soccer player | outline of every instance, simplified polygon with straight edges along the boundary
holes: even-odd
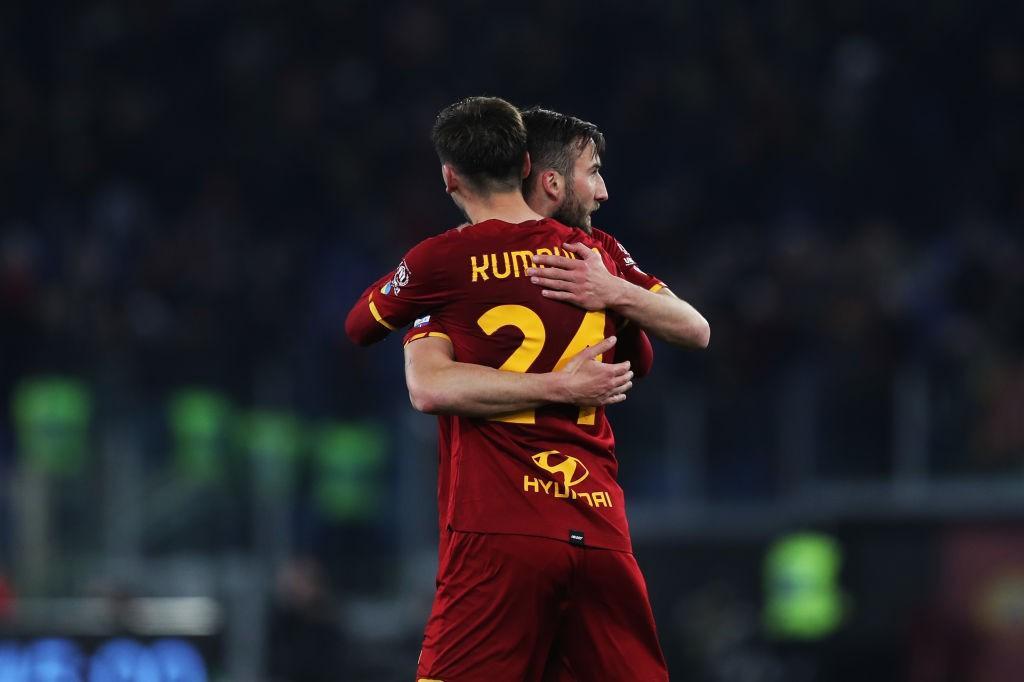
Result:
[[[489,420],[452,416],[441,420],[440,518],[442,529],[438,590],[425,639],[419,669],[421,679],[458,680],[486,679],[539,680],[555,657],[567,658],[580,678],[611,680],[667,680],[642,578],[630,552],[621,491],[616,483],[612,435],[602,407],[580,408],[503,396],[517,410]],[[460,360],[497,367],[509,373],[567,368],[589,344],[609,356],[616,350],[607,336],[625,323],[620,315],[601,309],[585,310],[563,304],[528,279],[534,256],[559,253],[570,261],[582,260],[560,245],[577,243],[593,249],[606,271],[618,272],[617,264],[591,235],[542,218],[525,204],[518,183],[529,168],[521,117],[507,102],[490,98],[473,98],[449,107],[438,117],[433,136],[442,163],[446,188],[473,225],[426,240],[410,251],[397,269],[367,290],[348,318],[347,329],[354,339],[365,343],[429,310],[448,338],[413,329],[407,349],[407,376],[418,376],[411,347],[450,342]],[[549,289],[594,304],[592,293],[572,291],[579,282],[607,283],[583,269]],[[426,410],[447,400],[410,382],[410,395]],[[627,386],[628,370],[618,377]]]
[[[693,307],[677,298],[662,281],[641,271],[626,249],[614,237],[591,226],[591,216],[609,196],[600,170],[605,138],[596,125],[571,116],[536,107],[522,113],[527,128],[531,170],[523,185],[527,204],[539,213],[595,235],[615,261],[626,281],[610,276],[602,266],[573,272],[575,261],[554,256],[537,258],[552,269],[544,280],[537,278],[537,285],[549,280],[558,291],[569,292],[575,286],[588,297],[575,300],[599,308],[598,301],[619,299],[624,314],[634,315],[665,340],[686,347],[706,348],[709,340],[709,325]],[[439,323],[425,318],[417,321],[417,331],[406,337],[407,379],[413,389],[413,402],[426,398],[430,412],[482,416],[486,409],[498,409],[492,376],[483,369],[455,362],[454,351]],[[630,360],[636,377],[645,377],[653,360],[653,349],[639,325],[632,325],[619,332],[616,356]],[[545,400],[543,375],[537,375],[538,383],[517,385],[525,399]],[[635,287],[658,293],[664,298],[653,298]],[[648,305],[627,305],[630,297]],[[409,346],[409,339],[423,339],[425,343]],[[592,253],[583,251],[584,266]],[[576,285],[576,276],[584,280]],[[615,401],[626,399],[623,393]]]
[[[591,216],[609,196],[600,171],[605,138],[596,126],[578,118],[540,108],[532,108],[522,113],[528,134],[531,172],[524,182],[524,193],[529,206],[540,214],[553,217],[566,225],[580,228],[598,238],[627,281],[611,276],[600,261],[595,269],[573,272],[576,261],[555,256],[536,258],[551,268],[536,284],[551,283],[553,290],[584,293],[572,302],[600,308],[602,300],[639,301],[623,307],[623,312],[632,314],[653,327],[662,338],[685,347],[707,347],[709,331],[708,323],[688,304],[678,299],[660,280],[641,271],[624,247],[610,235],[591,226]],[[488,404],[486,377],[474,377],[469,366],[455,363],[453,347],[445,339],[444,329],[435,321],[421,323],[406,336],[407,378],[411,387],[445,384],[434,377],[447,375],[446,369],[456,366],[462,369],[460,405],[441,399],[433,404],[440,410],[459,413],[460,409],[480,409]],[[645,335],[633,324],[620,332],[616,356],[639,358],[632,363],[638,377],[648,372],[652,355]],[[574,680],[568,655],[548,666],[547,679]],[[584,249],[575,252],[585,261],[594,253]],[[645,603],[636,605],[639,610],[648,608]],[[409,343],[409,339],[424,340],[416,344]],[[574,278],[581,275],[579,284]]]
[[[643,377],[649,369],[654,356],[641,324],[665,340],[684,347],[703,348],[708,345],[710,330],[708,323],[691,305],[681,300],[659,279],[643,272],[618,240],[591,225],[591,216],[609,196],[600,169],[606,140],[597,126],[582,119],[537,107],[522,112],[527,129],[531,171],[523,183],[525,199],[533,210],[571,227],[578,227],[599,240],[607,253],[614,259],[623,278],[613,276],[595,259],[597,254],[572,244],[567,245],[583,262],[557,256],[537,256],[536,263],[550,268],[542,277],[532,269],[528,270],[533,282],[551,289],[546,295],[592,309],[616,306],[620,313],[638,323],[619,334],[617,356],[630,359],[636,376]],[[428,342],[417,347],[413,352],[418,365],[447,367],[445,360],[454,363],[450,344]],[[444,337],[444,330],[435,322],[421,322],[417,333],[409,338]],[[481,406],[464,393],[474,385],[465,383],[472,373],[467,370],[459,377],[463,387],[462,405]],[[436,406],[443,411],[458,413],[457,407],[443,402]],[[478,377],[482,386],[487,378],[482,374]]]
[[[604,136],[594,124],[569,115],[535,107],[522,112],[528,131],[531,172],[524,184],[524,195],[531,208],[566,225],[578,227],[595,238],[614,260],[623,276],[615,278],[603,265],[595,252],[578,244],[565,244],[572,258],[556,255],[537,256],[535,263],[546,268],[542,271],[532,267],[528,272],[531,281],[545,288],[544,295],[553,299],[572,303],[588,310],[611,309],[666,341],[683,347],[706,348],[710,339],[710,327],[702,315],[688,303],[680,299],[660,280],[643,272],[620,242],[607,233],[591,226],[591,216],[609,196],[600,168],[605,146]]]

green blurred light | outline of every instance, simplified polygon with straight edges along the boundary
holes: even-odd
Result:
[[[29,463],[40,470],[61,475],[73,475],[80,472],[88,450],[88,437],[92,407],[92,399],[89,391],[81,381],[63,377],[50,376],[25,379],[15,388],[12,409],[19,450]]]
[[[344,522],[361,522],[373,520],[383,506],[383,478],[388,444],[383,432],[377,425],[361,423],[332,423],[323,427],[315,434],[313,446],[314,486],[314,498],[320,511],[328,518]]]
[[[841,551],[837,542],[827,535],[815,533],[801,533],[784,537],[771,546],[765,560],[765,602],[764,623],[769,634],[778,638],[808,640],[820,639],[832,633],[841,625],[844,615],[844,597],[837,584],[838,573],[841,562]]]
[[[210,390],[198,388],[182,389],[171,396],[168,413],[174,444],[174,456],[175,466],[182,475],[194,481],[205,483],[221,480],[226,470],[226,460],[229,450],[230,425],[233,413],[231,404],[223,394]]]
[[[260,491],[270,494],[284,494],[291,490],[296,466],[302,452],[304,437],[301,421],[291,413],[265,410],[254,410],[239,419],[237,436],[242,449],[251,459]]]

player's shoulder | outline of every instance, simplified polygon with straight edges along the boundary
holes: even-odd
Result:
[[[629,252],[618,239],[610,233],[592,226],[591,231],[594,238],[599,241],[608,253],[620,258],[628,265],[634,265],[633,259]]]
[[[620,242],[610,233],[596,227],[591,227],[591,234],[592,238],[603,246],[610,252],[616,249],[624,250]]]
[[[479,225],[462,224],[451,228],[432,236],[425,238],[416,245],[411,252],[420,257],[430,258],[437,257],[445,257],[464,249],[484,236],[483,232],[477,229]]]
[[[457,243],[458,237],[462,226],[458,226],[446,230],[440,233],[424,238],[412,247],[408,252],[410,255],[429,256],[439,252],[443,253],[450,249],[454,243]]]
[[[460,233],[469,236],[474,236],[488,234],[496,232],[523,231],[545,231],[560,230],[567,231],[572,229],[552,218],[529,219],[518,223],[512,223],[497,219],[486,220],[465,227]]]
[[[489,243],[502,242],[519,242],[536,238],[551,238],[567,240],[573,235],[575,229],[566,226],[549,217],[537,220],[530,220],[517,223],[512,223],[496,219],[485,220],[471,225],[462,225],[439,236],[447,238],[447,245],[451,246],[464,244],[473,245],[483,242]]]

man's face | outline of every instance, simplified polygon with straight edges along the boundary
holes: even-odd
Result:
[[[552,217],[565,225],[582,228],[589,233],[591,229],[591,214],[600,208],[600,203],[608,199],[608,195],[604,180],[600,173],[601,163],[594,142],[590,140],[576,159],[572,171],[571,177],[565,178],[566,187],[564,199]]]

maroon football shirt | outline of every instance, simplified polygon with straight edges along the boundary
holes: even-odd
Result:
[[[620,275],[628,281],[651,291],[657,292],[665,286],[661,280],[646,273],[639,268],[630,254],[612,235],[596,228],[592,228],[593,237],[612,258],[615,262]]]
[[[525,274],[533,254],[546,253],[576,257],[561,246],[577,241],[598,251],[609,270],[647,288],[658,289],[662,283],[637,269],[626,251],[610,236],[597,230],[593,236],[550,219],[513,224],[492,220],[450,231],[423,241],[407,253],[399,266],[368,289],[358,305],[364,305],[383,328],[396,329],[428,313],[407,335],[407,342],[423,334],[422,326],[444,329],[459,361],[514,371],[547,372],[559,369],[581,350],[616,332],[625,320],[611,311],[588,311],[546,298]],[[627,551],[631,550],[622,491],[618,484],[613,434],[603,409],[553,405],[490,419],[447,416],[440,420],[439,514],[441,526],[463,531],[535,535],[598,547]],[[613,362],[614,348],[602,361]]]

